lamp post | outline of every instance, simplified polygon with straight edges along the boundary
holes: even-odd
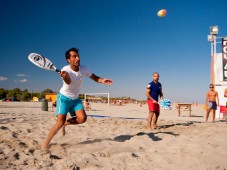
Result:
[[[31,90],[31,100],[33,100],[33,90]]]
[[[214,59],[216,56],[216,43],[217,43],[216,41],[218,33],[218,26],[211,26],[210,29],[210,35],[208,35],[208,41],[212,42],[211,43],[211,68],[210,79],[210,83],[215,84],[215,80],[214,67]]]
[[[31,95],[32,107],[34,107],[33,96],[33,90],[31,90]]]

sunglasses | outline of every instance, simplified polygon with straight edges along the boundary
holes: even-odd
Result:
[[[215,87],[211,87],[209,88],[213,88]]]

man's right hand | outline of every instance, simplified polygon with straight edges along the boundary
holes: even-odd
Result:
[[[70,84],[71,83],[71,79],[69,73],[65,71],[62,71],[58,73],[62,78],[66,84]]]

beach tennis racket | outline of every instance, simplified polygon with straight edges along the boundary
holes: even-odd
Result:
[[[166,109],[170,109],[172,105],[172,102],[168,99],[163,99],[158,102],[162,108]]]
[[[47,70],[51,70],[57,72],[62,72],[58,69],[57,69],[51,61],[45,57],[39,54],[35,53],[30,53],[28,57],[28,58],[32,63],[41,68]]]

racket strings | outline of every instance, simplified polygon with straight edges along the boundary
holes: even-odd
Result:
[[[167,109],[171,108],[172,104],[172,102],[168,99],[164,99],[159,102],[159,103],[162,108]]]

